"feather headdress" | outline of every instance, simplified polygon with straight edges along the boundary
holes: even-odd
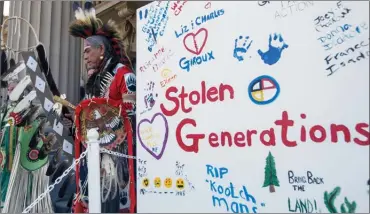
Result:
[[[94,9],[91,1],[87,1],[84,6],[83,10],[77,2],[73,2],[73,10],[75,11],[75,15],[76,19],[70,24],[69,29],[70,34],[75,37],[79,37],[85,39],[92,36],[98,35],[106,37],[110,42],[115,54],[120,57],[122,62],[127,62],[126,57],[122,55],[122,49],[123,45],[122,43],[122,39],[119,32],[118,27],[114,21],[110,20],[104,24],[101,20],[96,17],[95,9]]]

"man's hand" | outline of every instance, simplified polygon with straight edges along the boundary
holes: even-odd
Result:
[[[136,103],[136,93],[132,93],[128,94],[123,94],[122,97],[124,103],[134,103],[132,104]]]
[[[74,112],[71,113],[65,114],[64,113],[64,117],[69,119],[73,121],[74,119]]]
[[[69,114],[64,114],[61,123],[62,121],[63,126],[65,126],[67,128],[71,128],[73,126],[74,116],[74,112]]]

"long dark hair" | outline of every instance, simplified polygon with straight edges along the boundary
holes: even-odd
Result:
[[[112,57],[108,59],[104,59],[104,60],[100,67],[98,71],[91,75],[87,81],[86,88],[86,94],[90,95],[91,96],[99,97],[102,95],[101,92],[101,82],[104,78],[102,77],[108,76],[113,77],[114,75],[113,71],[116,66],[120,61],[120,58],[117,56],[112,56]]]

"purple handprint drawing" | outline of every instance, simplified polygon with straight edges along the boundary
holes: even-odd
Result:
[[[153,92],[155,84],[153,81],[149,81],[151,82],[147,83],[147,86],[144,90],[146,91],[146,95],[144,97],[144,101],[146,109],[151,108],[155,105],[156,99],[158,97],[158,93],[157,95],[156,93],[154,97],[154,92]]]

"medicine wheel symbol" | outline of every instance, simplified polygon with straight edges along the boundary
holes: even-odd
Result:
[[[249,98],[250,96],[251,101],[258,105],[265,105],[270,103],[274,101],[278,96],[280,92],[280,87],[277,81],[273,78],[269,76],[265,75],[264,75],[254,79],[250,84],[248,88]]]

